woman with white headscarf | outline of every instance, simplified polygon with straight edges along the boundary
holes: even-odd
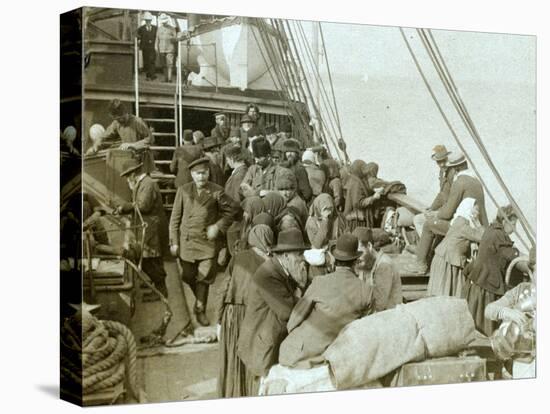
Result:
[[[479,243],[485,229],[481,225],[479,219],[479,208],[474,198],[465,198],[458,207],[454,215],[448,232],[445,237],[437,247],[430,268],[430,277],[428,287],[428,296],[460,296],[464,282],[463,270],[469,256],[471,243],[475,242]]]

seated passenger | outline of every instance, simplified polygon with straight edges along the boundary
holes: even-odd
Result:
[[[316,364],[324,362],[322,354],[347,324],[366,315],[369,311],[372,292],[367,284],[358,279],[353,267],[362,253],[358,250],[358,240],[354,235],[344,234],[337,241],[332,251],[336,267],[334,272],[314,279],[302,298],[298,301],[291,314],[287,324],[288,335],[281,344],[279,356],[279,364],[290,367],[309,368]]]
[[[357,227],[363,227],[372,228],[374,224],[374,218],[373,205],[376,200],[380,199],[380,192],[374,192],[368,185],[367,179],[369,175],[369,170],[366,163],[361,160],[355,160],[351,165],[346,185],[346,192],[344,212],[347,225],[348,231],[352,231]]]
[[[353,233],[359,239],[359,249],[362,253],[356,268],[359,278],[372,287],[372,301],[371,310],[373,313],[393,308],[398,304],[402,303],[403,299],[401,278],[389,255],[379,250],[383,237],[381,232],[378,238],[374,236],[373,230],[362,227],[357,227]]]

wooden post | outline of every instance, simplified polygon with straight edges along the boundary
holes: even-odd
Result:
[[[134,39],[134,61],[135,83],[135,113],[139,118],[139,55],[138,42],[137,35]]]
[[[179,133],[180,145],[183,145],[183,134],[182,123],[183,125],[182,118],[182,85],[181,62],[181,41],[178,41],[178,57],[177,61],[178,65],[178,79],[179,77],[178,86],[178,109]]]

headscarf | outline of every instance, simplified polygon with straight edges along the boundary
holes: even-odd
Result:
[[[284,198],[280,193],[274,192],[269,192],[263,199],[263,211],[270,214],[274,217],[278,216],[286,206],[286,202]]]
[[[274,235],[272,229],[268,226],[264,224],[258,224],[251,228],[248,237],[248,244],[252,247],[254,247],[260,250],[264,253],[269,254],[273,245],[274,239]]]
[[[457,218],[457,217],[461,217],[465,219],[469,222],[471,227],[478,227],[479,223],[478,219],[473,216],[473,209],[476,202],[475,198],[464,198],[461,202],[456,210],[454,215],[451,221],[451,226]]]
[[[339,166],[337,161],[332,159],[328,159],[322,162],[327,167],[328,173],[328,178],[330,179],[339,178],[340,176]]]
[[[252,226],[254,226],[260,224],[264,224],[272,228],[274,227],[274,219],[272,215],[268,213],[264,212],[262,212],[254,217],[252,221]]]
[[[309,211],[309,215],[317,218],[321,218],[321,213],[325,207],[332,207],[334,213],[335,209],[335,205],[333,199],[329,194],[323,193],[317,196],[313,201],[310,207]]]
[[[297,189],[297,180],[295,175],[293,171],[289,169],[285,168],[281,168],[275,179],[275,187],[277,190],[290,189]]]
[[[241,205],[243,209],[247,214],[250,221],[257,215],[264,211],[264,204],[262,200],[259,196],[252,196],[244,199]]]
[[[361,179],[365,176],[365,172],[368,172],[367,165],[363,160],[355,160],[351,165],[349,170],[350,174],[355,176]]]

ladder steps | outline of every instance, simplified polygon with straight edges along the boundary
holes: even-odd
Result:
[[[145,121],[148,122],[169,123],[173,123],[176,121],[173,119],[155,118],[144,118]]]
[[[177,148],[174,146],[151,146],[150,148],[151,150],[166,151],[173,151]]]
[[[160,189],[160,192],[163,193],[169,194],[172,193],[176,193],[176,189]]]
[[[171,162],[171,160],[155,160],[155,164],[164,165],[169,165]]]
[[[151,176],[153,179],[175,179],[175,175],[173,174],[166,174],[162,173],[153,172],[152,171]]]
[[[174,106],[172,105],[154,104],[140,104],[140,109],[143,108],[152,108],[169,109],[174,109]]]
[[[153,136],[174,136],[177,135],[173,132],[153,132]]]

